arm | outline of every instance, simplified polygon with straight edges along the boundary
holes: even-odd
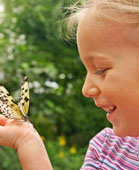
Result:
[[[46,170],[53,170],[48,156],[44,145],[39,135],[33,127],[31,123],[25,122],[18,122],[20,121],[6,119],[4,116],[0,115],[0,145],[5,145],[13,148],[17,150],[18,156],[23,170],[39,170],[37,169]]]

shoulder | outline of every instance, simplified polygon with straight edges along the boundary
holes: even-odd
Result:
[[[89,145],[85,158],[83,166],[82,166],[81,170],[85,170],[87,168],[91,169],[89,170],[99,169],[100,167],[100,160],[102,151],[104,147],[104,143],[109,139],[107,138],[111,135],[114,135],[114,133],[112,129],[110,128],[105,128],[90,140]]]
[[[110,128],[106,128],[101,131],[95,136],[90,140],[90,145],[93,145],[99,148],[103,147],[104,143],[108,140],[110,140],[110,138],[117,138],[117,137],[114,133],[114,131]]]
[[[111,136],[115,137],[113,136],[117,137],[114,132],[113,129],[109,128],[106,128],[104,129],[98,133],[95,137],[102,136],[106,137]],[[92,140],[94,138],[93,136]]]
[[[108,142],[109,140],[110,142],[110,138],[115,138],[113,137],[117,138],[116,137],[112,129],[110,128],[106,128],[101,131],[95,136],[90,140],[89,145],[89,149],[93,151],[94,151],[95,148],[97,155],[97,156],[99,160],[99,156],[104,146],[104,144]]]
[[[113,130],[114,129],[108,128],[106,128],[104,129],[97,134],[96,136],[91,139],[89,145],[89,149],[93,148],[92,147],[96,149],[97,150],[99,155],[101,155],[99,154],[103,152],[101,151],[105,151],[105,153],[109,152],[111,147],[112,148],[118,147],[120,151],[122,148],[126,148],[126,149],[130,148],[130,149],[135,147],[137,143],[137,140],[135,138],[131,137],[123,137],[123,138],[116,136]]]
[[[85,158],[84,163],[81,169],[84,170],[85,170],[88,168],[90,169],[88,170],[93,170],[100,169],[100,167],[105,169],[110,168],[108,169],[113,169],[114,167],[119,168],[119,165],[121,168],[126,167],[127,167],[127,169],[131,166],[133,166],[131,162],[131,164],[132,165],[128,165],[127,160],[129,161],[132,162],[132,159],[136,160],[136,163],[134,160],[135,167],[137,167],[139,166],[137,162],[136,155],[135,156],[137,140],[135,138],[129,137],[119,138],[121,137],[116,136],[112,128],[105,128],[96,135],[90,140],[89,145]]]
[[[101,166],[101,167],[105,167],[113,169],[115,166],[116,168],[117,169],[122,168],[126,169],[130,169],[132,167],[133,169],[137,169],[139,168],[139,164],[137,156],[137,152],[136,148],[137,148],[138,139],[130,136],[122,137],[116,136],[113,130],[109,128],[106,128],[97,135],[96,136],[92,141],[97,139],[97,141],[102,137],[100,136],[105,136],[99,153],[99,162]],[[97,146],[96,147],[97,149]]]

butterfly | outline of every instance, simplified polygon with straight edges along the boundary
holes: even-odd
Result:
[[[3,115],[9,119],[14,119],[28,121],[28,116],[27,116],[29,108],[30,99],[29,92],[29,85],[27,76],[24,76],[24,81],[22,85],[21,86],[21,91],[20,98],[18,104],[15,102],[14,98],[13,98],[2,84],[0,84],[0,111]]]

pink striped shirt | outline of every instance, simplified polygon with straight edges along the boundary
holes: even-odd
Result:
[[[138,138],[128,137],[121,138],[115,135],[112,129],[110,128],[106,128],[99,133],[92,139],[90,141],[89,147],[85,157],[84,163],[81,169],[82,170],[98,170],[96,169],[103,170],[139,170],[139,140]]]

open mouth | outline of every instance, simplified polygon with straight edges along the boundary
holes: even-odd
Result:
[[[108,112],[110,114],[111,114],[116,110],[116,106],[113,106],[113,108],[110,108]]]
[[[110,114],[116,109],[116,106],[111,106],[107,107],[103,107],[104,110]]]
[[[113,121],[114,116],[113,118],[114,114],[114,110],[115,111],[117,107],[116,106],[112,106],[114,107],[108,108],[110,109],[106,111],[108,112],[106,116],[108,120],[112,123]]]

